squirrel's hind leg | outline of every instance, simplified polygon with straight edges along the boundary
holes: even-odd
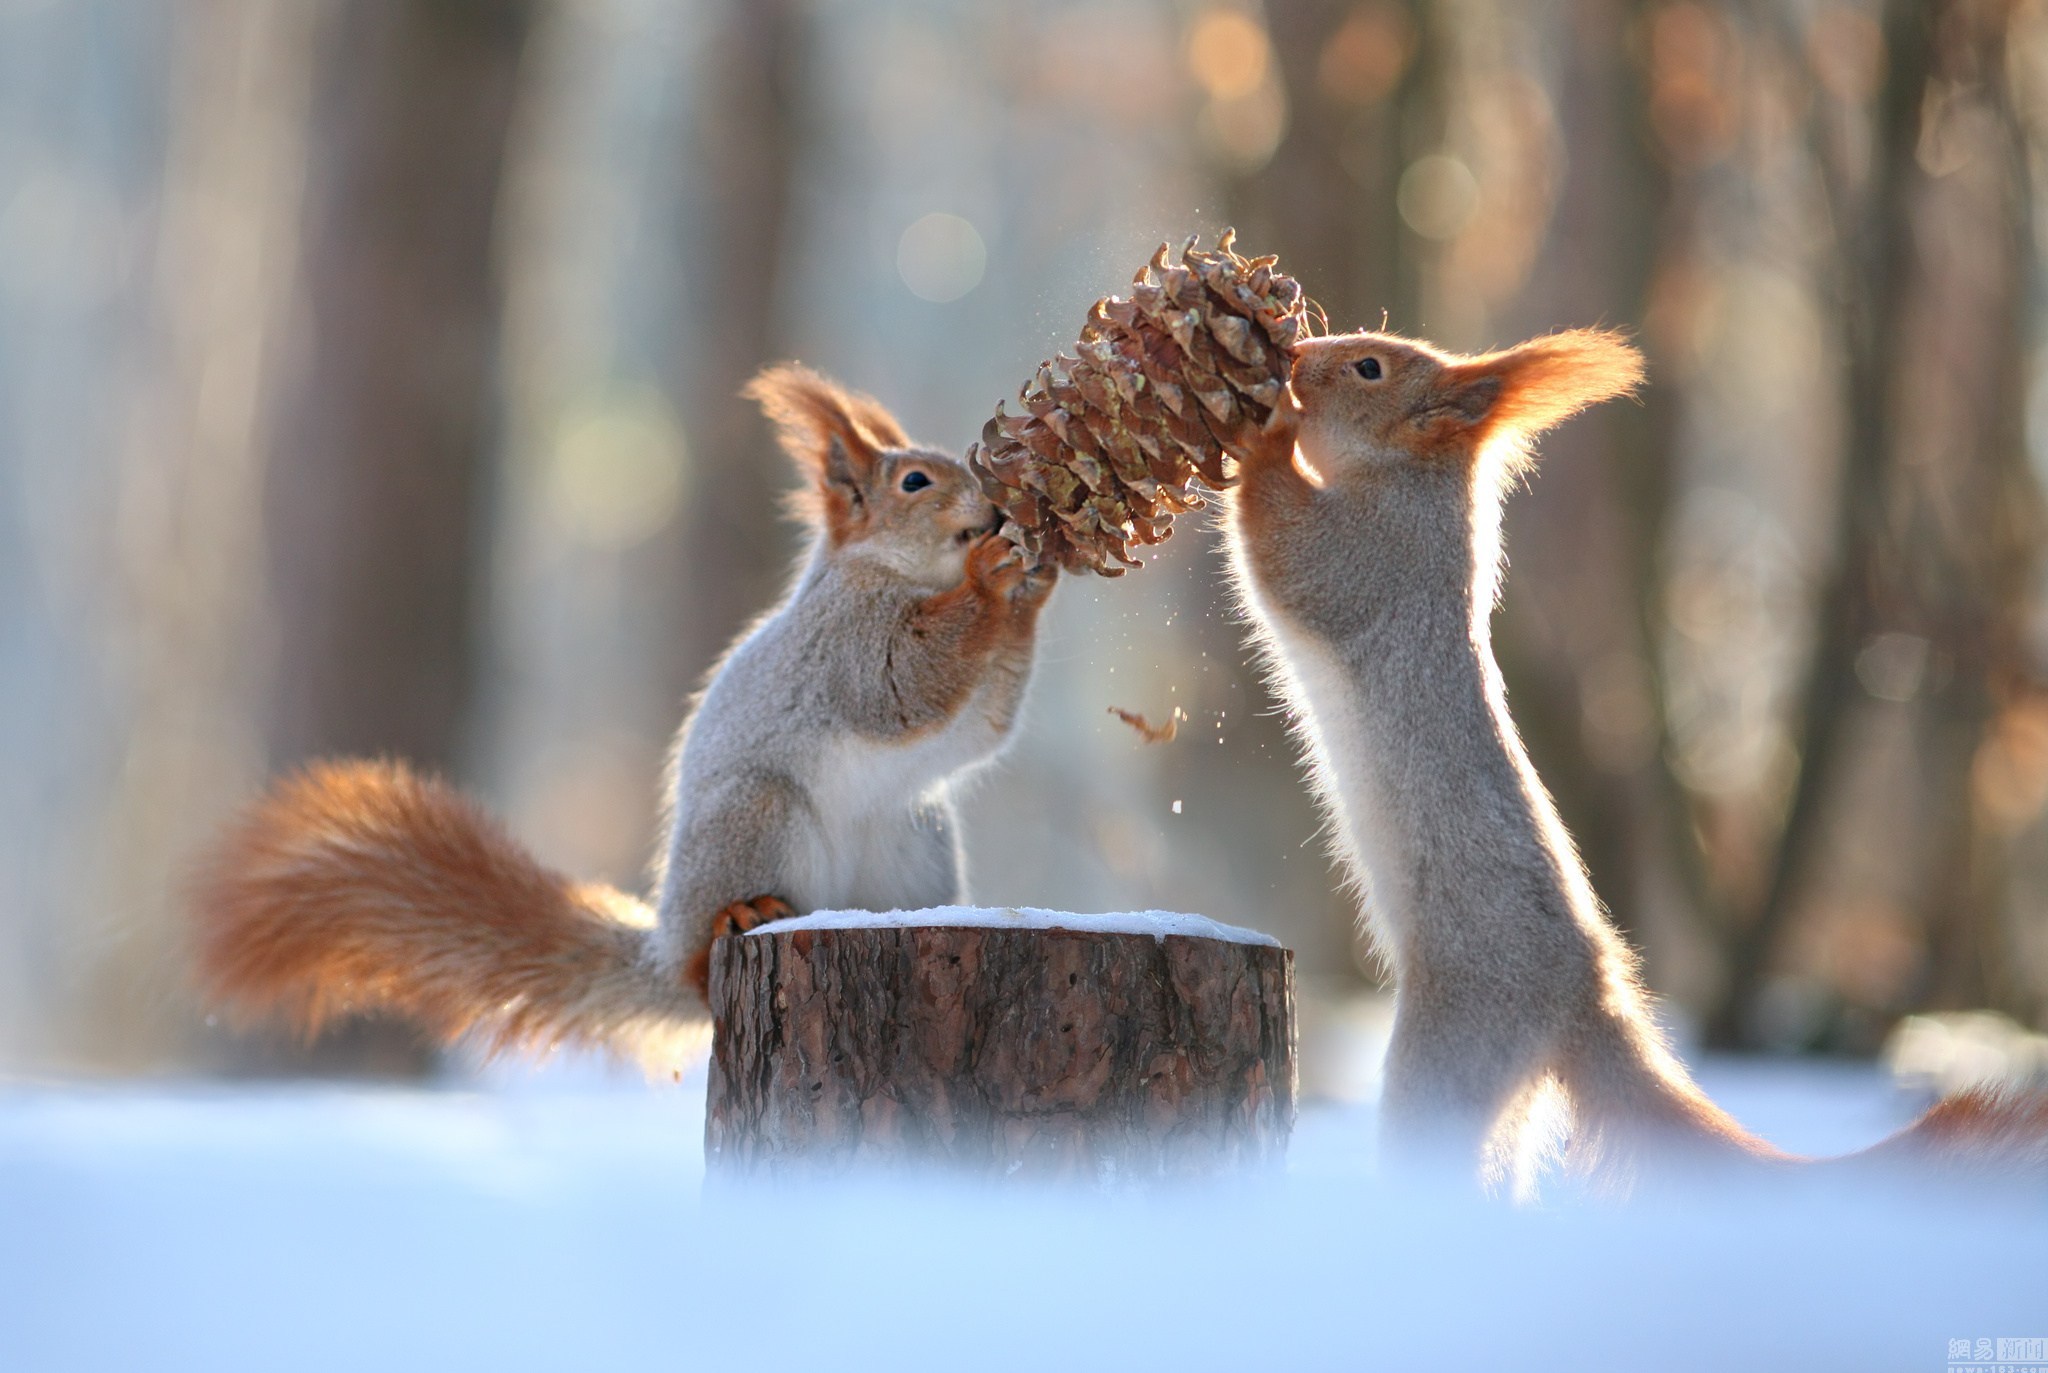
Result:
[[[1484,1164],[1497,1134],[1510,1125],[1548,1070],[1548,1049],[1527,1027],[1468,1013],[1441,1000],[1401,994],[1387,1060],[1380,1112],[1381,1154],[1396,1168],[1427,1168],[1470,1177],[1474,1166]]]
[[[968,898],[964,859],[957,813],[951,798],[941,797],[927,804],[915,817],[919,840],[915,846],[915,884],[919,889],[912,893],[912,899],[921,907],[963,904]]]
[[[666,966],[685,974],[715,939],[714,921],[731,916],[736,902],[745,905],[770,897],[799,911],[813,908],[821,881],[817,825],[806,793],[789,779],[766,773],[737,775],[706,790],[676,823],[657,907]]]
[[[708,940],[687,962],[684,977],[709,1004],[709,966],[712,947],[722,936],[743,934],[762,925],[793,917],[795,912],[787,902],[773,895],[761,895],[746,901],[735,902],[718,912],[711,921]]]
[[[864,908],[913,910],[961,904],[966,898],[958,819],[950,799],[940,795],[902,816],[900,833],[892,830],[891,841],[881,845],[862,882],[861,903]]]

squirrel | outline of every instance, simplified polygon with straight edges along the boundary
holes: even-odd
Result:
[[[441,1042],[473,1037],[492,1052],[578,1042],[656,1061],[708,1020],[708,957],[717,937],[815,908],[923,908],[962,900],[963,870],[949,781],[995,756],[1011,734],[1032,668],[1037,623],[1057,570],[1026,569],[1019,551],[997,533],[1001,517],[962,460],[912,443],[886,408],[799,365],[769,367],[747,386],[805,478],[790,504],[810,529],[809,549],[784,600],[743,633],[714,669],[678,733],[667,780],[668,812],[652,904],[603,884],[574,882],[544,867],[477,806],[448,786],[387,761],[322,761],[282,781],[245,813],[201,863],[192,892],[198,973],[209,998],[242,1018],[283,1017],[310,1035],[334,1015],[371,1008],[401,1013]]]
[[[1482,356],[1451,355],[1414,340],[1370,332],[1316,338],[1299,348],[1288,390],[1263,426],[1242,417],[1223,438],[1241,467],[1225,516],[1233,581],[1274,684],[1288,704],[1341,860],[1364,900],[1398,996],[1381,1106],[1382,1147],[1391,1162],[1470,1165],[1485,1183],[1527,1190],[1548,1155],[1556,1104],[1568,1109],[1564,1167],[1591,1190],[1619,1193],[1669,1163],[1779,1169],[1805,1162],[1750,1134],[1699,1089],[1658,1028],[1632,952],[1609,919],[1511,720],[1489,636],[1502,571],[1501,506],[1539,434],[1592,404],[1633,392],[1644,376],[1640,354],[1617,333],[1579,329]],[[1946,1099],[1901,1133],[1851,1158],[2048,1179],[2048,1099],[1977,1091]]]

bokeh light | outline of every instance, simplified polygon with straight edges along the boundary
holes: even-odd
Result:
[[[1471,218],[1479,199],[1479,185],[1470,168],[1461,159],[1445,154],[1433,154],[1417,159],[1402,175],[1396,194],[1401,217],[1411,230],[1427,239],[1442,241],[1454,238]]]
[[[956,214],[930,213],[916,220],[903,231],[897,246],[897,269],[904,284],[917,298],[934,303],[949,303],[965,296],[981,283],[987,264],[987,250],[981,236],[972,223]]]
[[[1223,7],[1204,11],[1190,27],[1186,50],[1189,70],[1210,98],[1225,101],[1238,100],[1250,95],[1267,81],[1272,60],[1270,44],[1263,26],[1253,17],[1240,9]]]
[[[1391,0],[1371,0],[1356,7],[1325,43],[1317,61],[1316,78],[1318,90],[1331,101],[1358,107],[1376,106],[1390,98],[1410,65],[1416,42],[1414,22],[1405,9]]]
[[[602,390],[572,405],[561,421],[548,466],[548,504],[571,536],[596,549],[619,551],[634,547],[669,525],[685,492],[684,445],[674,412],[658,390],[642,386]]]

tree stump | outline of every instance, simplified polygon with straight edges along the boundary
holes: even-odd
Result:
[[[943,1167],[990,1177],[1075,1178],[1106,1182],[1205,1176],[1278,1164],[1294,1118],[1296,1074],[1291,953],[1267,938],[1186,916],[1069,916],[1053,912],[946,910],[884,916],[850,913],[806,917],[721,940],[711,955],[714,1032],[706,1132],[707,1166],[715,1176],[821,1176],[869,1164]]]

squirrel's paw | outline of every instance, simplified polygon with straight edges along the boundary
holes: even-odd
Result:
[[[999,547],[979,579],[979,584],[991,594],[1006,595],[1013,606],[1032,608],[1044,603],[1058,579],[1060,569],[1056,563],[1031,564],[1024,550],[998,535],[986,536]]]
[[[1046,563],[1031,566],[1023,549],[997,534],[984,535],[969,555],[967,569],[968,582],[989,597],[1007,597],[1011,605],[1032,608],[1044,603],[1057,581],[1060,569],[1056,564]]]
[[[999,534],[989,533],[980,536],[971,548],[966,558],[965,573],[967,582],[978,590],[993,596],[1011,596],[1032,575],[1024,567],[1022,549]]]
[[[763,924],[792,917],[795,913],[788,903],[773,895],[761,895],[746,901],[735,902],[713,917],[711,937],[713,941],[724,935],[747,932]]]
[[[1060,570],[1056,564],[1047,562],[1025,571],[1012,595],[1013,601],[1028,606],[1040,605],[1050,594],[1058,579]]]
[[[1289,387],[1284,389],[1265,422],[1254,424],[1239,407],[1237,420],[1227,426],[1210,419],[1210,428],[1229,454],[1245,467],[1291,466],[1301,426],[1302,411],[1296,393]]]
[[[744,933],[761,925],[792,917],[796,913],[788,903],[773,895],[762,895],[745,901],[735,902],[717,913],[712,919],[708,935],[703,945],[690,961],[685,971],[686,979],[708,1003],[709,960],[711,951],[717,940],[728,935]]]

